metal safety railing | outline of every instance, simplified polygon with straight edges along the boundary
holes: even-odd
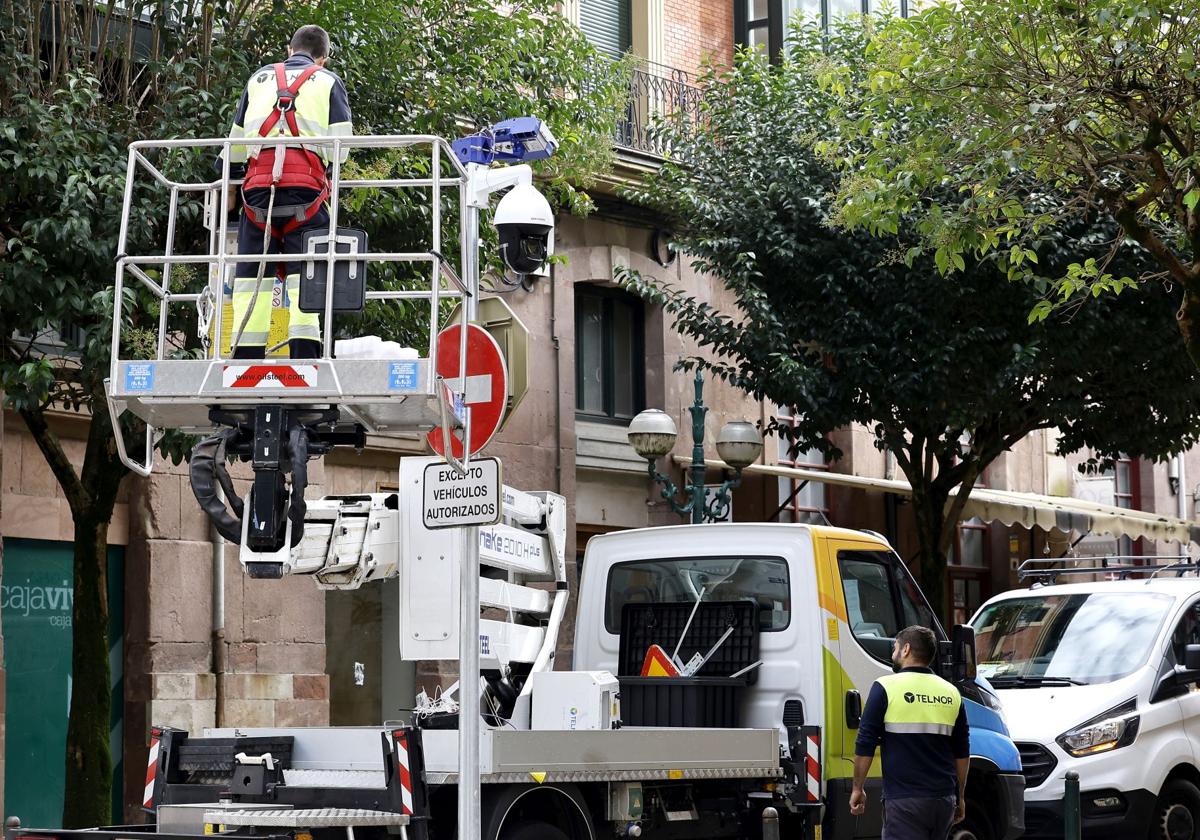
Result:
[[[121,434],[115,435],[122,459],[133,470],[147,476],[156,433],[151,421],[167,417],[163,427],[193,428],[195,412],[173,418],[170,411],[150,411],[149,404],[201,407],[214,401],[212,372],[224,362],[225,323],[220,314],[231,271],[237,263],[263,264],[280,262],[281,254],[239,254],[230,252],[230,225],[224,197],[242,181],[231,174],[230,153],[233,146],[248,146],[255,149],[300,145],[295,137],[226,138],[134,141],[129,148],[116,263],[109,398],[115,426],[118,415],[127,408],[147,421],[145,461],[129,460]],[[438,376],[434,362],[443,301],[476,297],[478,292],[478,234],[474,212],[468,206],[467,173],[444,138],[428,135],[347,137],[329,136],[301,138],[305,148],[326,150],[329,161],[329,247],[322,253],[305,256],[288,254],[289,261],[325,262],[325,278],[321,356],[304,362],[324,363],[321,386],[314,391],[320,402],[336,402],[329,397],[353,397],[354,384],[345,381],[347,364],[333,358],[334,268],[337,263],[423,263],[428,265],[428,285],[418,289],[366,288],[365,301],[426,301],[429,334],[420,387],[407,389],[406,395],[419,394],[439,404],[433,411],[433,424],[447,426],[447,405],[453,410],[454,396]],[[335,245],[345,190],[419,190],[428,195],[430,228],[423,250],[340,253]],[[124,292],[130,283],[149,291],[159,307],[153,353],[149,359],[121,359],[129,302]],[[166,193],[165,242],[151,254],[128,253],[133,204],[144,188]],[[174,360],[167,353],[172,334],[172,306],[215,306],[211,334],[202,338],[205,359]],[[406,177],[343,177],[343,155],[355,149],[420,151],[409,156]],[[221,156],[221,175],[212,181],[170,177],[170,167],[157,165],[153,157],[176,150],[201,154],[210,149]],[[208,231],[207,253],[176,252],[183,197],[197,194],[204,198]],[[443,224],[451,219],[443,206],[447,198],[456,199],[460,251],[457,271],[443,253]],[[122,377],[131,362],[150,362],[158,367],[158,385],[130,390]],[[202,290],[183,288],[173,275],[175,268],[193,265],[209,266],[208,277]],[[460,362],[466,356],[466,306],[460,308]],[[419,425],[428,427],[430,415],[427,411]],[[384,426],[390,433],[412,430]]]
[[[698,121],[703,93],[701,88],[691,83],[689,74],[683,70],[643,60],[634,66],[630,78],[630,97],[624,118],[618,121],[616,136],[617,145],[663,157],[670,151],[668,139],[656,128],[657,120],[674,119],[690,125]]]

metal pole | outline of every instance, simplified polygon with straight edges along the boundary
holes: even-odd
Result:
[[[326,258],[326,282],[324,308],[324,319],[319,328],[322,335],[321,358],[333,358],[334,352],[332,324],[333,320],[333,306],[334,274],[340,198],[341,163],[341,139],[335,139],[333,143],[329,209],[328,242],[328,252]],[[282,149],[277,148],[276,154],[284,153]]]
[[[691,466],[689,468],[689,494],[691,498],[691,522],[696,525],[705,522],[705,491],[704,487],[705,469],[704,440],[706,407],[703,402],[703,380],[701,372],[697,370],[695,376],[695,401],[689,410],[692,418],[693,449]]]
[[[778,811],[773,807],[765,807],[761,815],[762,823],[762,840],[780,840],[780,828]]]
[[[170,300],[170,283],[172,263],[168,260],[164,263],[161,281],[163,296],[160,303],[156,358],[161,361],[165,356],[166,338]],[[173,248],[175,236],[179,191],[178,187],[172,187],[170,191],[170,203],[164,256],[168,258],[173,255]]]
[[[1064,840],[1081,840],[1080,796],[1080,786],[1078,773],[1074,771],[1068,771],[1066,775],[1064,799]]]
[[[215,686],[214,721],[217,726],[222,726],[225,718],[224,710],[225,692],[225,608],[224,589],[225,581],[224,566],[225,540],[214,525],[210,524],[212,575],[212,630],[211,634],[212,656],[212,665]],[[216,491],[218,500],[223,504],[226,498],[219,484]]]
[[[457,819],[459,840],[480,840],[480,802],[481,796],[479,758],[481,719],[480,715],[479,662],[479,538],[477,525],[462,529],[463,538],[468,542],[462,553],[460,604],[459,746]],[[467,321],[476,319],[479,282],[478,243],[479,210],[468,207],[462,232],[464,243],[463,280],[471,294],[462,301]],[[465,385],[465,359],[460,359],[462,379]],[[445,441],[447,450],[451,449],[451,441]]]

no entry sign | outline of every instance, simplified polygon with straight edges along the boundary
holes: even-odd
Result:
[[[454,393],[465,394],[463,401],[470,413],[470,439],[467,443],[467,449],[472,455],[480,451],[492,439],[503,419],[508,390],[506,364],[498,344],[486,330],[474,324],[467,325],[465,378],[459,364],[461,326],[455,324],[443,330],[438,337],[435,369]],[[437,454],[445,455],[445,444],[441,428],[436,428],[427,435],[430,445]],[[451,430],[451,455],[461,459],[464,454],[462,430]]]

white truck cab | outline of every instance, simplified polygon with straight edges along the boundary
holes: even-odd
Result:
[[[820,795],[826,804],[822,822],[825,840],[880,836],[880,762],[875,763],[867,787],[870,804],[866,815],[855,820],[848,811],[856,730],[863,700],[876,678],[892,672],[890,657],[895,633],[912,623],[931,627],[941,640],[948,641],[915,581],[885,539],[873,533],[836,528],[788,524],[747,523],[653,528],[599,535],[588,542],[583,563],[574,647],[574,669],[610,671],[622,679],[622,711],[630,706],[628,670],[621,671],[622,614],[630,605],[752,600],[757,606],[759,634],[757,680],[740,692],[734,726],[778,730],[782,749],[789,750],[787,727],[817,727],[820,734]],[[957,839],[1010,840],[1021,832],[1023,780],[1016,751],[1006,732],[995,696],[969,678],[957,681],[964,696],[972,729],[972,774],[968,789],[969,820],[955,830]]]
[[[1200,821],[1200,670],[1188,670],[1200,662],[1200,577],[1177,577],[1177,569],[1162,577],[1049,584],[1002,593],[986,602],[972,619],[977,641],[978,670],[1000,695],[1012,736],[1020,751],[1026,779],[1026,834],[1031,837],[1062,836],[1065,776],[1071,770],[1079,774],[1084,835],[1179,840],[1196,837]]]

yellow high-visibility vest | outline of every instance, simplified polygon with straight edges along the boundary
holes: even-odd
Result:
[[[951,735],[962,704],[961,695],[955,686],[935,674],[918,671],[904,671],[878,679],[886,693],[888,702],[884,718],[885,732],[901,734],[928,734]]]

